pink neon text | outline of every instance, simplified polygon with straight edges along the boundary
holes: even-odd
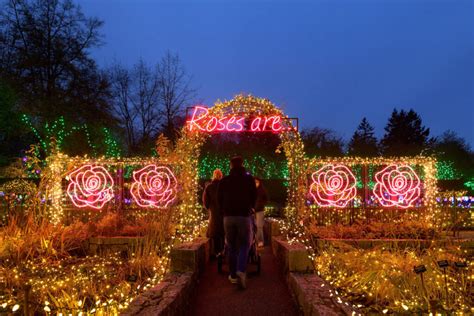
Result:
[[[248,119],[244,116],[240,115],[231,115],[219,117],[214,115],[210,115],[209,111],[206,107],[196,106],[193,110],[191,118],[187,120],[187,126],[190,131],[213,132],[241,132],[245,131],[258,132],[272,132],[276,133],[281,132],[287,129],[282,124],[282,117],[278,115],[252,117]],[[249,121],[249,125],[245,123]]]

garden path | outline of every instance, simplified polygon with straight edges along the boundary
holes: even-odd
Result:
[[[252,272],[256,269],[255,265],[250,264],[248,268],[249,274],[246,290],[239,290],[236,285],[229,282],[227,273],[217,274],[217,265],[216,261],[211,261],[207,266],[205,271],[200,277],[196,292],[191,299],[190,304],[189,315],[198,316],[204,316],[208,315],[217,316],[221,315],[230,316],[236,315],[240,316],[247,315],[266,315],[281,316],[300,315],[299,310],[294,300],[291,295],[282,272],[279,268],[270,247],[265,247],[261,253],[262,260],[261,271],[261,275],[252,275]],[[222,270],[227,271],[227,266],[224,266]]]

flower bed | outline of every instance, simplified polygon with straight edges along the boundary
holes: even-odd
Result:
[[[169,218],[165,213],[158,217],[137,219],[136,221],[124,220],[118,214],[108,214],[96,223],[84,223],[77,221],[68,226],[54,225],[44,220],[37,221],[31,216],[10,219],[7,226],[0,228],[0,313],[21,312],[28,311],[37,314],[49,312],[66,315],[79,315],[83,313],[116,314],[127,306],[134,297],[160,281],[168,268],[168,255],[173,239],[170,234],[171,228]],[[103,256],[86,256],[87,240],[92,237],[129,235],[140,236],[141,242],[130,245],[126,250],[119,253],[105,252]]]
[[[358,249],[342,243],[336,247],[330,246],[318,249],[315,259],[315,266],[319,274],[340,291],[351,302],[367,314],[371,313],[382,314],[388,313],[399,314],[439,312],[444,313],[458,312],[473,313],[474,300],[470,294],[472,287],[472,266],[463,255],[459,249],[454,247],[446,249],[429,249],[422,252],[418,252],[411,250],[388,250],[382,247],[369,250]],[[427,269],[424,273],[424,283],[421,282],[421,277],[414,272],[414,266],[424,265]],[[446,285],[444,279],[444,270],[439,268],[437,264],[438,260],[448,260],[449,265],[446,269]],[[454,262],[466,262],[469,266],[465,268],[456,268]]]

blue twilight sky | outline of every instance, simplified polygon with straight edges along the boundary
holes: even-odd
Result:
[[[373,0],[253,1],[233,0],[210,1],[80,0],[79,4],[87,15],[95,15],[104,21],[105,44],[92,52],[101,66],[108,66],[115,60],[131,65],[141,57],[151,63],[157,62],[167,49],[179,54],[188,72],[193,75],[200,99],[209,106],[218,99],[229,99],[241,92],[268,98],[282,108],[288,115],[299,117],[301,127],[316,126],[333,129],[348,141],[363,116],[367,117],[379,136],[383,135],[383,129],[393,108],[416,109],[434,137],[449,129],[454,130],[474,146],[474,0]]]

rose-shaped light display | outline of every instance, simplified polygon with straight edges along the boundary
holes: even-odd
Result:
[[[113,179],[109,173],[104,167],[91,165],[88,164],[74,170],[68,175],[69,183],[67,189],[67,193],[74,205],[81,208],[88,207],[100,209],[109,201],[113,198],[113,187],[114,183]]]
[[[157,166],[153,164],[150,164],[139,170],[133,172],[133,179],[134,181],[131,187],[131,193],[136,203],[142,207],[147,207],[164,208],[168,206],[176,199],[177,193],[177,181],[172,171],[167,166]]]
[[[323,207],[346,207],[349,202],[356,196],[356,178],[347,166],[341,165],[335,165],[329,164],[324,166],[312,174],[312,183],[310,187],[310,193],[317,204]]]
[[[395,207],[393,206],[404,208],[412,207],[414,203],[421,196],[421,181],[413,169],[407,165],[390,165],[375,174],[376,183],[373,190],[374,195],[376,196],[382,206],[387,207]]]

